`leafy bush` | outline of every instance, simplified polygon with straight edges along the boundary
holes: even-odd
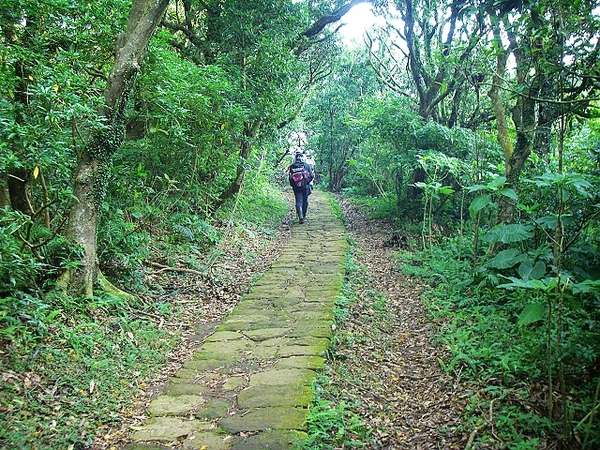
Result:
[[[248,174],[248,178],[245,183],[244,188],[237,199],[226,204],[218,213],[218,217],[225,220],[248,224],[251,224],[265,231],[277,229],[280,226],[283,219],[289,212],[292,206],[290,202],[284,198],[281,191],[273,186],[265,179],[261,177],[255,179],[256,174]]]
[[[543,291],[516,289],[508,291],[484,284],[475,285],[471,263],[466,259],[457,257],[457,248],[465,249],[455,240],[448,239],[442,245],[414,254],[400,254],[399,259],[403,272],[427,279],[431,289],[426,295],[428,308],[433,318],[441,323],[439,343],[451,351],[449,361],[440,361],[446,371],[461,374],[462,378],[485,387],[487,394],[477,400],[477,405],[472,411],[471,423],[476,423],[489,405],[494,405],[494,429],[504,442],[510,442],[510,448],[535,448],[534,442],[547,439],[561,439],[563,424],[556,424],[543,413],[547,405],[536,403],[535,386],[549,384],[548,374],[559,373],[559,364],[565,367],[561,378],[570,394],[569,410],[561,410],[562,416],[570,418],[569,428],[576,427],[590,411],[594,387],[599,382],[594,376],[594,363],[600,356],[598,352],[600,339],[595,314],[597,299],[579,295],[567,295],[559,309],[564,325],[559,349],[553,339],[549,341],[548,332],[555,333],[555,319],[547,323],[547,294]],[[482,273],[504,267],[497,256],[482,269]],[[548,344],[552,353],[560,351],[561,360],[554,359],[548,355]],[[527,305],[540,305],[540,311],[534,313]],[[593,427],[587,436],[593,436],[598,430]],[[507,277],[498,275],[499,280]],[[484,443],[488,437],[481,437]]]
[[[30,219],[26,216],[20,213],[13,211],[8,208],[3,208],[0,212],[0,295],[6,295],[24,290],[35,284],[36,272],[42,266],[33,256],[30,252],[23,251],[24,243],[17,238],[19,230],[31,225]]]

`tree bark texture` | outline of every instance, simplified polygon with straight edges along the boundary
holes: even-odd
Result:
[[[509,128],[504,103],[500,95],[500,89],[503,78],[506,71],[506,66],[508,58],[508,51],[503,50],[502,46],[499,27],[494,27],[494,36],[497,47],[496,68],[492,78],[492,85],[488,92],[488,96],[491,101],[497,125],[497,139],[503,151],[505,161],[508,161],[514,149],[512,141],[509,132]]]
[[[103,201],[112,165],[112,158],[124,140],[124,111],[135,79],[147,50],[148,45],[168,5],[169,0],[133,0],[127,25],[123,34],[117,38],[115,63],[108,79],[104,94],[104,106],[99,113],[106,126],[92,134],[88,144],[79,156],[74,179],[74,194],[76,198],[70,212],[68,234],[71,240],[81,247],[83,254],[78,269],[63,274],[61,283],[67,286],[71,294],[93,296],[93,286],[98,277],[97,244],[97,236],[100,208]]]
[[[224,205],[226,201],[232,198],[239,192],[243,184],[245,178],[246,168],[246,163],[250,155],[252,147],[251,143],[256,134],[256,132],[261,125],[261,121],[258,121],[253,124],[246,123],[244,126],[244,134],[242,142],[240,144],[240,149],[239,154],[240,160],[236,171],[236,175],[229,187],[221,193],[216,203],[211,207],[214,212]]]
[[[532,83],[529,77],[530,67],[528,63],[529,59],[523,53],[528,50],[532,53],[530,48],[524,48],[518,45],[518,41],[512,32],[508,32],[509,47],[507,51],[502,47],[499,29],[497,22],[494,27],[494,37],[498,47],[497,66],[493,79],[492,87],[488,93],[493,106],[498,128],[498,140],[504,152],[506,184],[518,193],[520,175],[527,159],[531,152],[534,131],[541,118],[535,111],[539,104],[535,99],[539,93],[540,86],[536,87],[536,83]],[[503,101],[500,96],[499,92],[506,66],[508,55],[512,50],[516,63],[517,80],[519,85],[528,87],[522,95],[518,96],[512,109],[511,114],[516,133],[516,141],[513,145],[509,132],[507,116]],[[501,197],[497,222],[510,223],[514,222],[515,208],[514,201],[506,197]]]

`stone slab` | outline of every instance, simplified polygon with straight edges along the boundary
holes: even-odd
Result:
[[[305,385],[296,386],[290,385],[259,385],[253,386],[239,392],[237,398],[238,406],[243,409],[256,408],[271,406],[302,406],[307,407],[310,403],[314,394],[313,390],[309,386]]]
[[[212,424],[196,420],[186,420],[175,417],[155,417],[148,420],[147,424],[141,427],[135,427],[134,431],[131,435],[131,439],[135,442],[157,442],[168,443],[178,439],[192,434],[198,431],[205,430],[211,427]]]
[[[250,350],[253,346],[253,342],[248,339],[239,339],[235,340],[222,342],[207,342],[198,350],[194,353],[193,358],[196,359],[221,359],[229,362],[236,361],[242,357],[244,353]]]
[[[186,450],[229,450],[233,444],[233,436],[220,434],[214,431],[206,431],[203,433],[195,434],[184,441],[182,449]]]
[[[293,407],[280,406],[272,407],[260,408],[225,418],[219,421],[219,426],[231,433],[258,431],[269,429],[306,430],[306,417],[308,413],[308,409]]]
[[[227,400],[219,398],[213,398],[211,399],[207,399],[207,402],[200,408],[196,411],[195,416],[198,419],[208,420],[215,419],[226,416],[229,410],[232,406],[231,402]]]
[[[306,433],[292,430],[293,431],[283,430],[273,430],[260,433],[247,437],[235,437],[232,445],[231,450],[262,450],[267,449],[280,450],[297,448],[299,442],[300,442],[307,437]]]
[[[259,342],[274,338],[283,337],[291,331],[291,328],[285,327],[275,327],[271,328],[266,328],[255,330],[249,330],[244,332],[243,334],[250,339],[256,342]]]
[[[206,403],[206,399],[202,396],[188,395],[171,396],[169,395],[161,395],[150,402],[147,411],[150,416],[176,416],[185,417]]]
[[[206,342],[223,342],[231,340],[243,339],[244,335],[238,332],[226,331],[218,331],[207,337]]]
[[[244,378],[240,377],[229,377],[223,382],[222,387],[223,391],[232,391],[244,386],[246,384],[246,380]]]
[[[211,431],[201,433],[192,435],[183,443],[183,450],[230,450],[233,443],[233,436],[221,434]]]
[[[281,368],[277,369],[272,369],[253,374],[250,378],[250,386],[265,385],[290,385],[294,386],[299,385],[310,385],[316,376],[315,372],[307,369],[285,368]]]
[[[279,359],[277,363],[274,366],[274,368],[283,368],[281,367],[290,368],[305,368],[314,370],[318,370],[322,369],[325,361],[324,357],[318,356],[310,356],[304,355],[302,356],[291,356]]]

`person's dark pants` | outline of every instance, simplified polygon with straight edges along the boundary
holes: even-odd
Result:
[[[305,188],[294,190],[295,199],[296,203],[296,211],[299,219],[304,219],[306,216],[308,205],[308,197],[310,193],[310,185]]]

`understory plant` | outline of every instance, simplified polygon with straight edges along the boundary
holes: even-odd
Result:
[[[17,323],[9,323],[0,337],[3,349],[0,364],[3,382],[0,386],[0,447],[29,449],[38,448],[89,448],[97,435],[105,435],[110,442],[109,429],[118,428],[122,415],[133,414],[133,405],[145,389],[144,381],[150,378],[165,362],[169,351],[178,340],[178,336],[146,318],[144,314],[168,319],[172,312],[159,303],[148,304],[139,300],[109,295],[83,300],[68,299],[53,295],[43,297],[23,294],[0,301],[2,308],[22,311],[16,317]]]
[[[589,203],[592,184],[579,174],[547,174],[528,181],[545,201],[530,206],[517,204],[525,219],[511,224],[495,224],[493,219],[499,197],[517,201],[516,193],[503,187],[503,178],[486,185],[475,186],[472,191],[484,191],[472,201],[470,208],[474,239],[470,243],[460,238],[448,239],[424,252],[400,257],[403,270],[427,277],[432,288],[428,297],[431,315],[442,323],[440,341],[452,351],[450,361],[439,361],[447,371],[461,375],[479,388],[472,401],[472,426],[479,431],[481,442],[500,443],[508,448],[536,448],[544,442],[558,441],[571,446],[576,440],[584,448],[594,448],[600,441],[600,430],[595,419],[598,408],[598,369],[600,333],[597,312],[600,299],[599,284],[594,275],[598,262],[598,249],[589,239],[596,224],[597,213]],[[587,228],[592,232],[582,233]]]

